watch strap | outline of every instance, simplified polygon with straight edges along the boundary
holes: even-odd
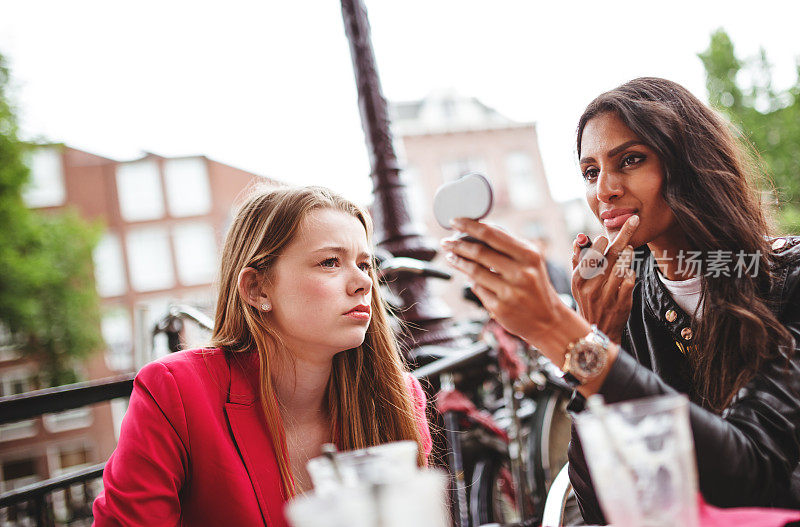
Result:
[[[581,381],[569,372],[565,372],[561,378],[570,388],[575,389],[582,385]]]

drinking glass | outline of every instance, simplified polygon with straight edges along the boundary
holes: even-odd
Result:
[[[605,405],[598,399],[590,399],[587,410],[575,416],[575,422],[582,444],[596,493],[607,519],[616,527],[662,527],[679,525],[687,527],[696,527],[698,523],[697,495],[698,489],[694,448],[689,419],[689,401],[684,395],[665,395]]]
[[[287,506],[287,517],[293,527],[449,527],[449,514],[447,503],[447,474],[440,470],[419,469],[417,465],[417,443],[412,441],[399,441],[353,451],[335,452],[311,460],[306,464],[314,486],[314,492],[292,499]]]

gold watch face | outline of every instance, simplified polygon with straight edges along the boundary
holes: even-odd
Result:
[[[572,355],[574,369],[580,375],[585,378],[590,378],[599,374],[605,365],[607,350],[603,345],[596,343],[582,342],[580,346],[577,346]]]

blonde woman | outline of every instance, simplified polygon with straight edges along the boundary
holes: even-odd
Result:
[[[145,366],[137,375],[118,445],[105,467],[103,492],[94,503],[95,525],[286,526],[282,508],[287,499],[312,487],[305,466],[308,459],[320,455],[323,443],[334,442],[340,450],[354,449],[396,440],[415,440],[419,446],[418,464],[425,465],[432,444],[425,415],[425,398],[418,382],[405,371],[378,290],[371,254],[371,221],[365,211],[322,187],[265,190],[251,197],[242,207],[230,228],[222,254],[219,290],[211,348],[182,351]]]

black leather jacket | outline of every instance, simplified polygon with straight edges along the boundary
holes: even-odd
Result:
[[[788,362],[785,357],[764,365],[756,376],[737,395],[721,416],[703,409],[691,385],[687,358],[682,349],[690,344],[691,317],[676,304],[655,273],[653,258],[648,253],[639,271],[634,291],[632,311],[623,334],[622,349],[600,391],[608,403],[678,391],[687,394],[691,401],[690,417],[695,446],[700,489],[707,502],[717,506],[764,506],[800,508],[800,355],[796,351]],[[800,340],[800,237],[781,239],[772,245],[776,253],[775,279],[769,295],[776,301],[775,313],[796,339],[795,351]],[[580,442],[573,426],[569,455],[569,475],[586,523],[606,524],[595,494]],[[582,411],[583,399],[577,394],[570,406],[571,411]]]

